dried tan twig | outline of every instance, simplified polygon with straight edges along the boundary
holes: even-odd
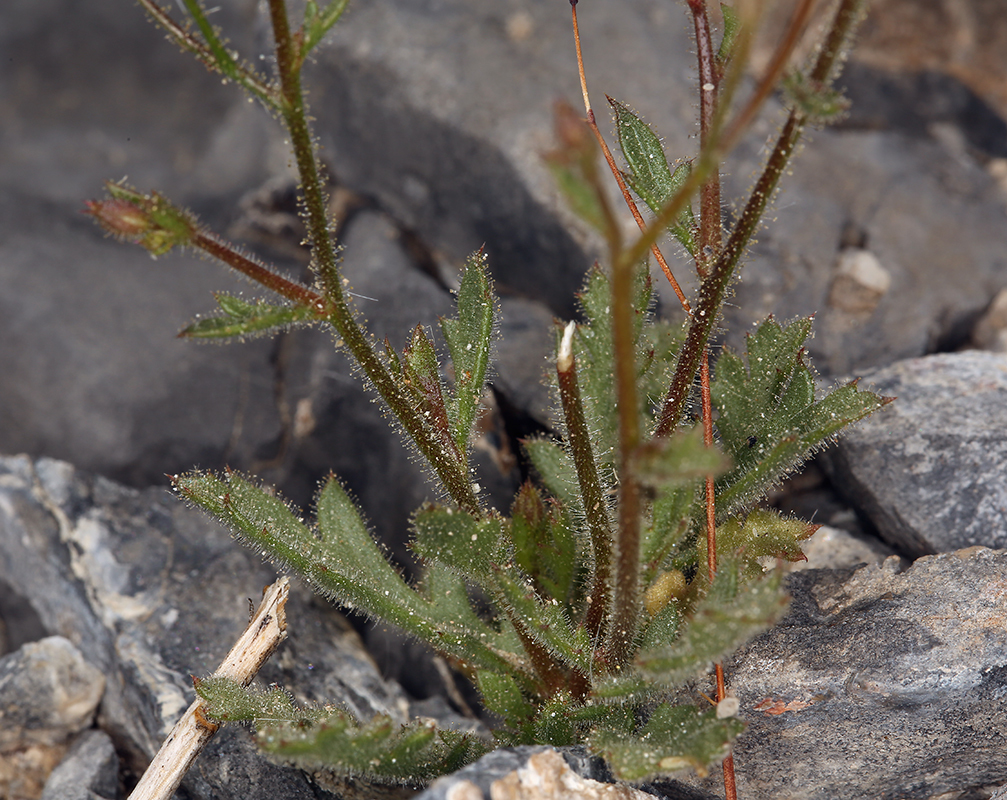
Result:
[[[176,724],[131,794],[128,800],[166,800],[172,796],[189,768],[220,726],[205,716],[203,701],[198,697]],[[214,673],[214,677],[227,677],[247,686],[264,663],[286,637],[285,605],[289,594],[289,579],[282,577],[264,590],[262,601],[245,630]]]

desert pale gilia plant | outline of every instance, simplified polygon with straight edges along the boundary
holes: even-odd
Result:
[[[696,26],[701,86],[701,149],[697,156],[672,168],[658,137],[627,105],[611,100],[623,168],[605,153],[643,232],[627,243],[610,202],[598,156],[600,137],[585,87],[587,123],[566,106],[557,111],[557,149],[545,157],[572,209],[599,231],[608,245],[607,264],[590,270],[579,298],[581,318],[558,329],[554,382],[557,435],[523,443],[537,479],[520,486],[506,515],[486,507],[472,478],[470,460],[475,423],[488,372],[498,310],[485,254],[476,252],[463,264],[455,317],[441,320],[439,336],[417,325],[402,348],[370,338],[344,289],[300,79],[306,58],[344,11],[345,1],[306,4],[302,24],[292,31],[283,0],[268,0],[276,47],[276,75],[265,76],[227,48],[197,0],[183,0],[190,21],[180,25],[154,0],[140,2],[175,42],[248,92],[286,124],[298,170],[315,284],[298,284],[222,240],[163,197],[109,183],[107,199],[88,203],[88,211],[109,231],[160,255],[180,246],[209,254],[271,291],[272,300],[217,295],[218,312],[187,327],[184,336],[224,340],[308,325],[330,326],[427,466],[443,500],[420,507],[413,519],[413,548],[424,564],[422,580],[409,584],[375,542],[352,499],[336,476],[323,482],[311,521],[254,479],[235,472],[192,472],[172,478],[177,493],[229,526],[242,541],[300,575],[313,589],[343,606],[395,625],[431,646],[474,683],[497,723],[492,743],[417,721],[401,727],[388,718],[358,720],[339,708],[297,708],[282,690],[256,691],[223,679],[200,680],[196,688],[215,718],[255,722],[261,747],[284,758],[384,781],[418,783],[458,768],[497,744],[584,744],[607,759],[617,777],[640,780],[722,760],[744,725],[725,704],[675,705],[670,696],[780,617],[785,605],[779,571],[763,569],[764,557],[797,560],[814,526],[757,506],[768,490],[847,425],[883,406],[885,400],[850,383],[820,395],[804,347],[812,322],[766,320],[748,336],[745,353],[723,352],[710,368],[708,349],[728,288],[805,126],[843,107],[830,86],[864,3],[841,0],[812,66],[787,78],[791,113],[749,199],[724,240],[719,197],[719,164],[780,78],[812,3],[801,2],[766,76],[732,116],[756,18],[748,3],[724,7],[723,42],[714,52],[705,0],[687,0]],[[682,298],[685,326],[656,319],[647,258],[652,251]],[[667,232],[695,262],[702,284],[690,305],[655,244]],[[649,223],[636,211],[635,196],[653,213]]]

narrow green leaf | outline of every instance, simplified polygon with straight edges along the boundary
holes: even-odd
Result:
[[[424,421],[436,434],[449,452],[456,456],[463,452],[455,449],[455,443],[451,436],[448,408],[444,398],[444,389],[440,376],[440,367],[436,352],[430,339],[422,325],[417,325],[412,332],[409,343],[403,351],[402,368],[402,383],[407,392],[413,397],[417,407],[421,410]]]
[[[619,145],[630,171],[626,176],[629,185],[654,213],[658,213],[679,190],[688,177],[691,167],[686,163],[678,165],[673,174],[659,138],[643,120],[625,105],[609,97],[614,114]],[[686,206],[676,223],[669,229],[691,254],[695,254],[696,245],[692,232],[694,222],[691,207]]]
[[[741,28],[741,21],[739,13],[733,6],[726,3],[720,3],[724,24],[724,32],[717,56],[717,60],[720,65],[725,66],[733,55],[735,44]]]
[[[475,668],[480,666],[498,672],[505,663],[512,674],[523,674],[531,672],[521,642],[510,625],[496,625],[477,615],[470,602],[465,580],[451,568],[437,561],[430,561],[426,563],[422,593],[429,605],[424,615],[435,627],[435,637],[426,639],[437,649],[452,654],[460,665],[470,664]]]
[[[454,319],[441,318],[440,323],[451,357],[455,375],[455,391],[449,407],[451,434],[460,453],[465,453],[468,448],[484,387],[490,359],[493,332],[499,313],[487,267],[487,258],[484,252],[478,251],[468,258],[464,267],[458,295],[458,316]]]
[[[598,146],[586,121],[568,103],[560,102],[555,105],[554,121],[557,149],[544,155],[544,160],[567,203],[573,212],[603,235],[607,235],[612,218],[607,211],[604,191],[597,169]]]
[[[582,517],[583,511],[575,467],[572,457],[560,444],[550,439],[538,438],[523,441],[524,449],[543,484],[552,496],[556,498],[567,508]]]
[[[216,68],[223,74],[234,79],[238,78],[241,68],[227,50],[220,38],[217,29],[210,24],[198,0],[183,0],[185,8],[196,24],[214,60]]]
[[[556,503],[546,503],[536,488],[527,481],[516,495],[511,511],[510,537],[514,547],[514,559],[518,566],[531,578],[537,589],[562,603],[566,603],[571,591],[578,564],[578,545],[570,521]]]
[[[652,505],[650,525],[645,528],[641,550],[642,576],[645,582],[650,582],[675,548],[689,532],[693,509],[699,488],[699,482],[685,487],[673,487],[659,489]]]
[[[502,571],[495,576],[503,596],[503,600],[527,632],[531,636],[565,664],[575,667],[585,674],[591,674],[593,648],[588,631],[581,624],[575,627],[567,616],[565,608],[555,600],[543,600],[532,587],[518,579],[515,575]]]
[[[685,486],[709,474],[720,475],[730,466],[730,462],[717,446],[706,447],[701,426],[695,426],[691,429],[680,431],[669,437],[651,440],[640,447],[635,454],[635,468],[642,483],[649,486]]]
[[[218,339],[276,333],[298,323],[308,323],[316,321],[313,309],[304,306],[274,305],[262,300],[249,302],[233,295],[218,293],[215,298],[223,314],[198,319],[180,332],[179,337],[202,339]]]
[[[331,0],[325,8],[319,11],[317,4],[314,0],[309,0],[305,8],[303,30],[304,34],[301,49],[301,59],[305,58],[310,52],[322,39],[329,30],[334,26],[348,6],[350,0]]]
[[[663,607],[649,620],[641,630],[640,639],[640,647],[644,650],[652,650],[668,646],[676,639],[682,624],[682,614],[674,598],[665,598]],[[660,585],[661,578],[667,575],[675,575],[684,585],[684,578],[677,570],[662,574],[656,585]],[[647,601],[650,597],[648,592]]]
[[[517,730],[524,726],[535,715],[535,708],[524,695],[515,679],[510,675],[483,670],[476,673],[476,682],[487,708],[501,717],[509,727]]]
[[[504,553],[501,549],[501,520],[494,516],[479,520],[464,512],[451,508],[427,504],[418,511],[413,522],[417,535],[411,547],[423,558],[433,560],[451,568],[461,575],[485,580],[490,576],[495,564],[502,562]]]
[[[605,217],[601,203],[593,186],[587,181],[583,177],[577,169],[568,165],[547,160],[547,165],[560,192],[573,213],[597,231],[603,234],[606,230]]]
[[[619,145],[629,167],[636,186],[643,191],[641,195],[645,200],[652,199],[658,202],[667,196],[672,183],[672,173],[659,138],[650,127],[625,105],[609,97],[614,114]]]
[[[623,780],[640,781],[662,775],[667,775],[690,767],[705,775],[707,767],[727,755],[730,743],[744,728],[744,723],[734,718],[718,719],[715,709],[701,711],[691,706],[672,706],[665,703],[656,708],[648,721],[636,735],[628,736],[617,731],[599,730],[592,734],[588,742],[590,748],[604,756],[616,776]]]
[[[589,272],[585,287],[578,297],[586,323],[578,325],[573,343],[586,421],[592,432],[593,451],[599,466],[599,475],[604,483],[617,461],[618,417],[616,403],[614,350],[611,320],[611,289],[608,276],[596,267]],[[653,389],[652,375],[662,376],[668,368],[667,359],[671,357],[673,346],[666,328],[658,332],[650,328],[652,319],[653,289],[649,274],[643,265],[634,274],[633,315],[633,333],[638,382]],[[640,398],[640,426],[644,430],[650,427],[651,413],[649,398]],[[655,393],[663,395],[667,385],[661,385]]]

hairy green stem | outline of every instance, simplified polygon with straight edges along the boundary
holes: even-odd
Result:
[[[233,61],[223,48],[211,26],[205,25],[210,30],[206,45],[173,20],[166,10],[154,0],[137,0],[154,22],[167,32],[171,39],[182,48],[192,53],[210,69],[220,71],[252,94],[271,110],[280,111],[280,102],[275,90],[271,87],[258,75]],[[194,18],[202,31],[204,27],[205,18],[197,4]],[[224,62],[219,61],[217,49],[223,52]],[[192,0],[187,0],[187,6],[196,5]]]
[[[572,337],[577,324],[569,322],[562,340],[557,361],[557,374],[569,446],[572,453],[591,537],[594,560],[594,575],[585,622],[587,629],[596,640],[601,636],[610,605],[612,535],[604,493],[599,478],[584,414],[572,345]]]
[[[307,118],[300,78],[300,48],[291,34],[284,0],[269,0],[275,41],[277,65],[281,84],[282,102],[281,111],[288,129],[301,181],[304,218],[312,248],[312,261],[330,305],[329,320],[368,378],[433,468],[447,491],[462,509],[478,515],[480,510],[466,462],[446,451],[441,442],[394,380],[347,304],[341,285],[338,256],[329,229],[326,197],[319,171]]]
[[[611,310],[618,424],[619,463],[618,518],[611,622],[608,630],[606,651],[611,666],[618,669],[631,658],[641,606],[639,578],[640,570],[640,489],[634,472],[633,457],[640,442],[640,425],[633,326],[633,278],[634,264],[614,254],[611,282]]]

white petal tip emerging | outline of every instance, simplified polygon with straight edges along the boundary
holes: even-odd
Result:
[[[557,360],[557,370],[560,372],[567,372],[571,370],[573,366],[572,339],[576,326],[576,322],[570,321],[566,327],[559,348]]]

